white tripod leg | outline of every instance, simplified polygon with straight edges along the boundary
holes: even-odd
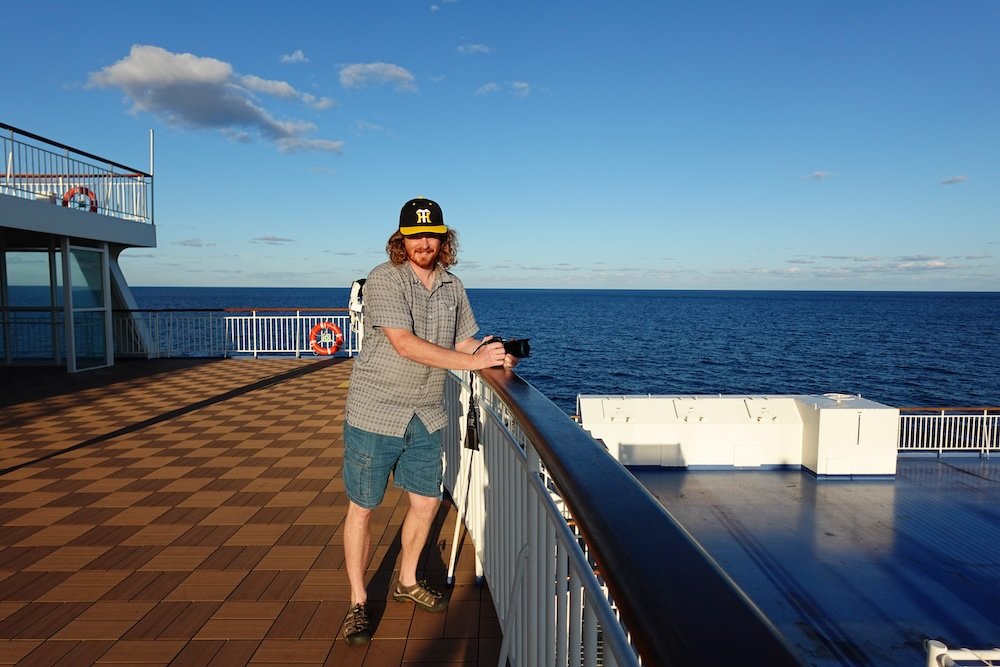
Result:
[[[460,533],[464,521],[471,482],[472,472],[472,456],[475,450],[466,450],[463,446],[461,450],[461,455],[458,479],[460,486],[463,465],[467,471],[467,480],[463,494],[459,498],[455,498],[457,513],[449,562],[446,582],[448,586],[454,585],[454,577]],[[477,581],[481,573],[481,567],[477,557]],[[468,457],[464,454],[469,451]]]

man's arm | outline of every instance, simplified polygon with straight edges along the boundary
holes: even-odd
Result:
[[[445,348],[422,339],[410,331],[405,329],[382,327],[382,331],[397,353],[402,357],[430,367],[455,370],[478,370],[502,365],[507,355],[501,342],[480,345],[480,341],[472,338],[459,342],[454,350]]]

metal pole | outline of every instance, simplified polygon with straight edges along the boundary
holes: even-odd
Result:
[[[150,162],[149,171],[151,180],[149,192],[149,216],[150,224],[155,224],[154,219],[154,187],[152,182],[154,171],[154,130],[150,127],[149,134],[149,142]]]

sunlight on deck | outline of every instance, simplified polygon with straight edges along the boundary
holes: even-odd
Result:
[[[292,664],[341,665],[496,664],[501,638],[488,589],[475,587],[472,549],[463,545],[448,613],[432,615],[386,599],[394,579],[405,500],[392,486],[372,521],[374,550],[370,571],[376,637],[368,647],[348,646],[341,637],[341,623],[348,608],[349,589],[343,565],[342,522],[347,507],[341,475],[343,414],[350,360],[232,359],[125,362],[114,368],[70,376],[60,369],[0,368],[0,664],[156,664],[195,665]],[[423,567],[431,584],[442,590],[455,517],[451,504],[443,504]]]

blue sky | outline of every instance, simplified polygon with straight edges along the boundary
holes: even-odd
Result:
[[[1000,290],[1000,3],[995,0],[862,2],[575,2],[450,0],[394,2],[260,2],[80,3],[6,0],[5,51],[16,58],[4,68],[1,121],[139,169],[149,169],[148,130],[154,129],[157,249],[125,251],[120,264],[132,285],[346,287],[380,261],[403,202],[418,194],[437,199],[462,242],[456,272],[468,286],[535,288]]]

